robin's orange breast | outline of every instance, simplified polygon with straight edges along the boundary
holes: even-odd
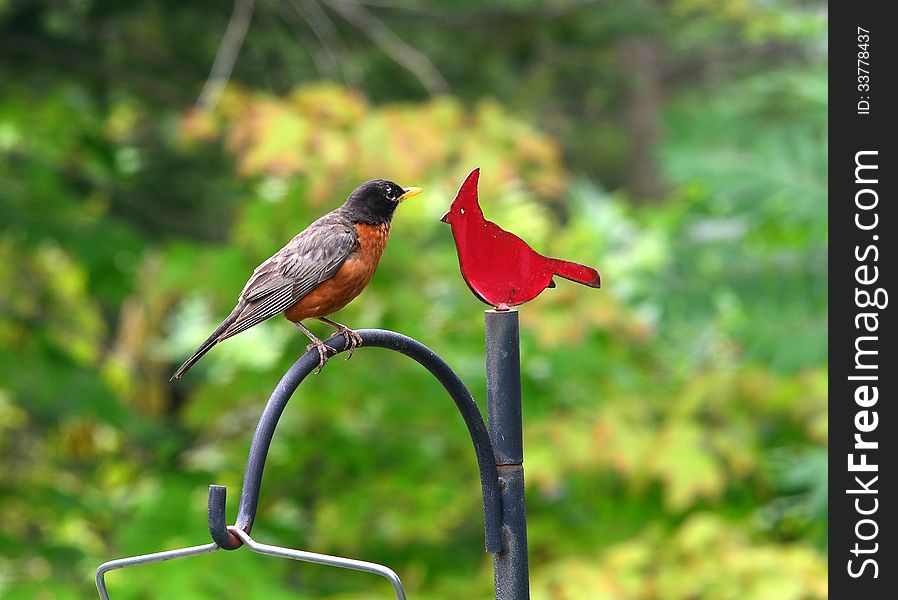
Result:
[[[333,276],[319,284],[292,306],[284,311],[284,316],[295,323],[305,319],[326,316],[344,307],[364,290],[373,276],[386,245],[390,231],[390,223],[378,225],[357,224],[358,244],[347,259]]]

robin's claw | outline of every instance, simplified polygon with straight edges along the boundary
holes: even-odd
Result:
[[[335,349],[325,344],[319,340],[317,340],[307,346],[307,351],[314,349],[318,350],[319,358],[319,363],[315,372],[320,373],[323,367],[329,359],[331,353],[336,354],[337,352]]]
[[[345,327],[338,331],[344,338],[347,351],[346,361],[350,359],[353,353],[355,348],[362,345],[363,341],[360,335],[357,332]]]
[[[356,347],[363,345],[363,341],[360,335],[351,329],[337,322],[324,317],[318,317],[319,320],[330,325],[336,329],[336,334],[339,334],[343,336],[347,353],[346,361],[350,359]]]

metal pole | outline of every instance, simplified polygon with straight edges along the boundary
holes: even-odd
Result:
[[[518,315],[516,311],[487,310],[485,314],[486,370],[489,432],[494,449],[499,477],[503,516],[503,548],[494,556],[494,573],[497,600],[525,600],[530,599],[523,457],[520,352]]]

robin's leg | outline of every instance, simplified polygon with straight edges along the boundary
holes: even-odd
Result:
[[[358,333],[341,324],[324,317],[316,317],[321,321],[337,329],[337,333],[341,334],[344,338],[348,354],[346,360],[350,359],[355,348],[362,345],[362,338]]]
[[[313,348],[317,349],[319,356],[319,364],[315,373],[319,373],[329,358],[329,353],[334,353],[335,355],[337,351],[333,348],[325,344],[303,325],[299,322],[294,322],[295,325],[302,330],[305,334],[313,343],[307,346],[307,350],[311,350]]]

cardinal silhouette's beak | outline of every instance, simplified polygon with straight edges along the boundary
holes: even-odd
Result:
[[[450,212],[448,210],[440,219],[441,222],[445,223],[449,223],[449,216]]]
[[[404,192],[402,195],[397,198],[399,202],[417,195],[423,192],[423,189],[418,187],[409,187],[407,188],[403,188]]]

